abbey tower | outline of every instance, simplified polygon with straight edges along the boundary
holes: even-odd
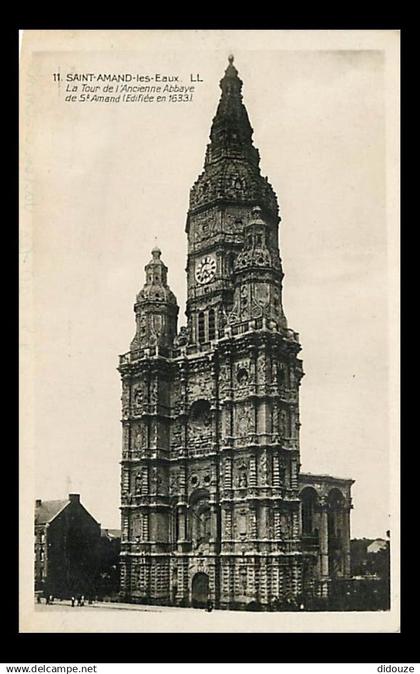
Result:
[[[221,82],[221,98],[212,124],[203,171],[191,189],[186,231],[188,237],[186,326],[177,331],[178,305],[168,283],[168,271],[157,247],[145,269],[145,284],[135,300],[136,331],[128,353],[121,357],[123,439],[121,497],[122,526],[121,593],[125,601],[200,606],[210,599],[217,608],[268,607],[276,601],[295,600],[311,595],[326,596],[332,575],[349,576],[349,546],[350,480],[300,474],[299,389],[303,374],[298,334],[288,327],[282,299],[283,274],[278,234],[280,218],[276,194],[259,169],[259,153],[252,141],[253,133],[242,98],[242,82],[231,58]]]

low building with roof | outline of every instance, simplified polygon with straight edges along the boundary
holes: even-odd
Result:
[[[66,499],[44,501],[38,498],[35,503],[35,521],[34,525],[35,543],[35,590],[57,597],[66,597],[82,594],[86,596],[95,594],[99,563],[101,530],[100,525],[81,503],[79,494],[70,494]]]

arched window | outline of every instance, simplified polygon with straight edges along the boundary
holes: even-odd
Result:
[[[193,550],[197,550],[207,546],[211,537],[211,512],[209,502],[209,494],[207,490],[198,489],[191,494],[188,512],[189,536],[191,541]]]
[[[227,270],[228,274],[232,274],[234,270],[234,265],[236,256],[235,253],[231,252],[233,253],[229,253],[227,257]]]
[[[210,309],[209,312],[209,340],[214,340],[216,336],[216,328],[215,313],[214,309]]]
[[[200,312],[198,315],[198,339],[199,343],[203,343],[205,340],[205,317],[204,312]]]
[[[194,424],[199,426],[202,430],[210,426],[211,422],[211,410],[210,405],[208,401],[203,399],[199,399],[194,402],[191,406],[190,413],[190,419]]]
[[[315,513],[315,508],[317,501],[317,495],[314,489],[310,487],[307,487],[302,490],[300,497],[302,502],[302,531],[303,535],[314,535],[315,525],[314,517]]]

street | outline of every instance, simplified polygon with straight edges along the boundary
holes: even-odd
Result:
[[[46,604],[44,599],[41,604],[35,603],[36,610],[42,612],[53,612],[62,611],[81,612],[79,611],[99,612],[105,610],[122,610],[150,612],[166,612],[170,611],[181,612],[204,611],[204,609],[185,608],[168,606],[160,606],[120,603],[118,602],[94,602],[91,604],[85,603],[83,607],[75,605],[73,608],[70,600],[59,600],[55,599],[53,604]]]

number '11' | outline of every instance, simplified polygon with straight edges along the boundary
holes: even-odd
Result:
[[[61,77],[60,79],[60,73],[54,73],[53,76],[53,80],[56,82],[60,81]]]

